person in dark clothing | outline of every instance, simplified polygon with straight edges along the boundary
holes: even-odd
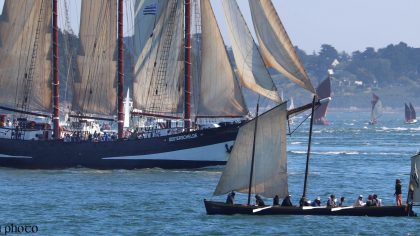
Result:
[[[322,206],[321,205],[321,201],[319,196],[312,202],[311,206],[316,207]]]
[[[290,195],[286,196],[286,197],[282,202],[281,206],[293,206],[293,205],[290,198],[291,198],[291,195]]]
[[[329,198],[328,199],[327,203],[327,207],[334,207],[338,206],[336,204],[336,199],[334,194],[331,194]]]
[[[397,206],[401,206],[402,204],[402,187],[400,179],[396,179],[395,190],[394,196],[396,197],[396,204]]]
[[[233,190],[232,192],[228,194],[226,201],[226,204],[232,204],[233,206],[234,202],[235,193]]]
[[[273,199],[273,206],[280,205],[279,202],[279,197],[280,196],[276,195],[275,196]]]
[[[304,206],[310,206],[310,201],[309,201],[304,197],[303,196],[300,200],[299,204],[301,207]]]
[[[374,202],[373,201],[373,196],[372,195],[368,195],[368,200],[366,202],[366,206],[369,207],[375,206]]]
[[[339,207],[344,207],[344,205],[345,197],[342,197],[340,198]]]
[[[256,196],[255,194],[256,204],[258,206],[265,206],[265,204],[261,197],[257,194]]]

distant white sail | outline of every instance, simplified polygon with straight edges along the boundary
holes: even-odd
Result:
[[[254,26],[258,40],[261,54],[263,56],[265,63],[269,66],[274,68],[291,80],[300,86],[315,94],[315,90],[303,66],[300,61],[298,56],[276,11],[271,1],[272,0],[249,0],[250,7]]]
[[[248,113],[243,96],[231,64],[229,60],[227,52],[209,0],[201,0],[201,20],[202,24],[201,59],[201,69],[198,111],[197,112],[199,116],[216,117],[224,116],[229,117],[237,116],[242,117]]]
[[[50,1],[27,0],[5,0],[2,14],[0,20],[0,105],[13,108],[22,104],[27,96],[27,104],[30,110],[50,112],[52,110],[51,69],[51,31],[52,5]],[[31,89],[25,92],[25,83],[30,73],[32,60],[35,60],[32,75]],[[37,29],[39,29],[38,39],[35,41]],[[34,51],[35,43],[37,49]],[[35,59],[31,59],[34,55]]]
[[[281,102],[281,99],[264,63],[257,46],[254,41],[248,27],[238,6],[235,0],[225,1],[221,1],[224,11],[228,27],[228,32],[230,37],[235,60],[241,82],[244,86],[259,94],[268,98],[276,102]]]
[[[420,153],[411,158],[411,166],[410,183],[409,187],[412,192],[413,190],[413,202],[419,204],[420,202]]]
[[[267,197],[273,197],[277,195],[284,198],[288,193],[288,189],[286,141],[286,130],[287,108],[285,102],[258,117],[255,147],[254,165],[252,189],[252,193],[257,193]],[[255,124],[256,118],[243,126],[240,129],[230,156],[214,194],[219,195],[225,194],[233,190],[244,193],[248,193],[250,175]]]
[[[371,123],[376,123],[378,118],[382,115],[383,111],[383,106],[381,101],[379,97],[375,94],[373,94],[373,97],[371,103],[372,103],[371,118]]]
[[[83,0],[81,8],[80,33],[80,46],[78,54],[77,61],[79,76],[74,79],[74,88],[73,105],[72,110],[85,113],[106,115],[110,116],[116,113],[117,62],[117,2],[113,0],[103,0],[99,1]]]

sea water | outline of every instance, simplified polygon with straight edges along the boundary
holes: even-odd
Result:
[[[166,170],[156,169],[134,170],[112,170],[108,171],[85,169],[47,170],[21,170],[0,168],[0,235],[22,234],[41,235],[185,235],[262,235],[275,234],[320,235],[330,234],[337,235],[415,235],[420,233],[420,218],[398,217],[381,217],[285,216],[254,216],[236,215],[232,216],[206,215],[203,198],[225,201],[225,196],[213,197],[212,194],[224,167],[220,166],[196,170]],[[405,202],[410,168],[410,159],[420,148],[420,124],[406,125],[403,121],[403,113],[385,113],[374,127],[368,124],[369,112],[330,112],[327,119],[332,123],[328,126],[314,126],[314,131],[308,181],[307,195],[311,201],[320,195],[323,205],[331,193],[338,198],[345,196],[347,205],[353,204],[360,193],[366,198],[370,194],[376,193],[385,205],[394,205],[395,201],[393,196],[395,179],[402,179],[403,198]],[[295,205],[302,194],[309,126],[305,124],[288,137],[288,155],[289,191]],[[241,203],[246,203],[246,195],[237,193],[235,201]],[[298,126],[297,121],[291,126],[291,130]],[[271,204],[272,199],[265,199],[266,204]],[[419,214],[420,208],[414,208]]]

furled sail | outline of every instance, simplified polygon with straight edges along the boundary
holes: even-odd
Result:
[[[202,32],[201,51],[201,65],[200,88],[199,95],[198,116],[215,117],[224,117],[245,116],[248,112],[242,94],[241,90],[237,81],[226,51],[222,36],[220,32],[209,0],[201,0],[201,22],[203,22],[201,28]]]
[[[111,115],[115,114],[116,110],[117,62],[117,2],[112,0],[102,0],[98,1],[84,0],[81,5],[80,38],[80,46],[77,61],[79,75],[74,80],[74,92],[72,108],[73,111],[92,114]]]
[[[277,195],[284,197],[288,194],[287,175],[286,136],[287,110],[286,102],[257,117],[258,118],[255,147],[252,193],[257,193],[267,197],[273,197]],[[220,180],[214,193],[216,195],[221,195],[233,190],[244,193],[248,192],[251,167],[253,140],[256,118],[240,128],[236,141],[226,166],[223,172]]]
[[[264,63],[257,46],[254,41],[248,27],[238,6],[236,1],[231,0],[229,1],[222,1],[221,0],[227,22],[229,35],[231,40],[232,48],[240,79],[242,84],[253,91],[274,101],[281,102],[281,99]]]
[[[0,105],[12,108],[21,108],[23,101],[27,101],[26,109],[34,111],[41,111],[50,112],[52,108],[51,71],[51,63],[49,54],[51,46],[51,25],[52,9],[50,1],[28,0],[5,0],[2,14],[0,20],[0,60]]]
[[[300,86],[313,93],[316,93],[305,70],[299,59],[283,25],[271,1],[272,0],[249,0],[250,7],[254,26],[259,44],[260,51],[266,65],[274,68],[291,80]]]
[[[143,39],[140,43],[144,45],[140,54],[137,58],[134,69],[133,94],[133,98],[134,108],[140,109],[144,112],[157,114],[168,113],[172,114],[177,113],[182,113],[183,109],[184,85],[184,81],[183,28],[183,1],[167,1],[141,1],[138,5],[138,9],[135,17],[136,23],[144,21],[149,24],[145,29],[152,29],[151,33],[139,31],[135,31],[135,41]],[[147,41],[143,38],[147,35]]]
[[[383,111],[383,107],[382,103],[380,99],[377,95],[373,93],[372,102],[371,100],[372,105],[371,116],[371,121],[372,123],[376,123],[378,118],[382,115]]]
[[[412,191],[413,195],[412,198],[413,202],[419,204],[420,202],[420,153],[411,158],[411,170],[410,179],[409,190]]]

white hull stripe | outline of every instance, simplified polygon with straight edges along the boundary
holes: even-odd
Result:
[[[101,159],[108,160],[168,160],[191,161],[227,161],[228,157],[228,153],[226,151],[225,144],[228,144],[229,148],[233,144],[233,140],[228,142],[211,145],[194,148],[175,151],[162,153],[145,155],[131,156],[111,157],[103,158]]]
[[[33,157],[27,156],[14,156],[2,154],[0,154],[0,158],[10,158],[25,159],[30,159]]]

